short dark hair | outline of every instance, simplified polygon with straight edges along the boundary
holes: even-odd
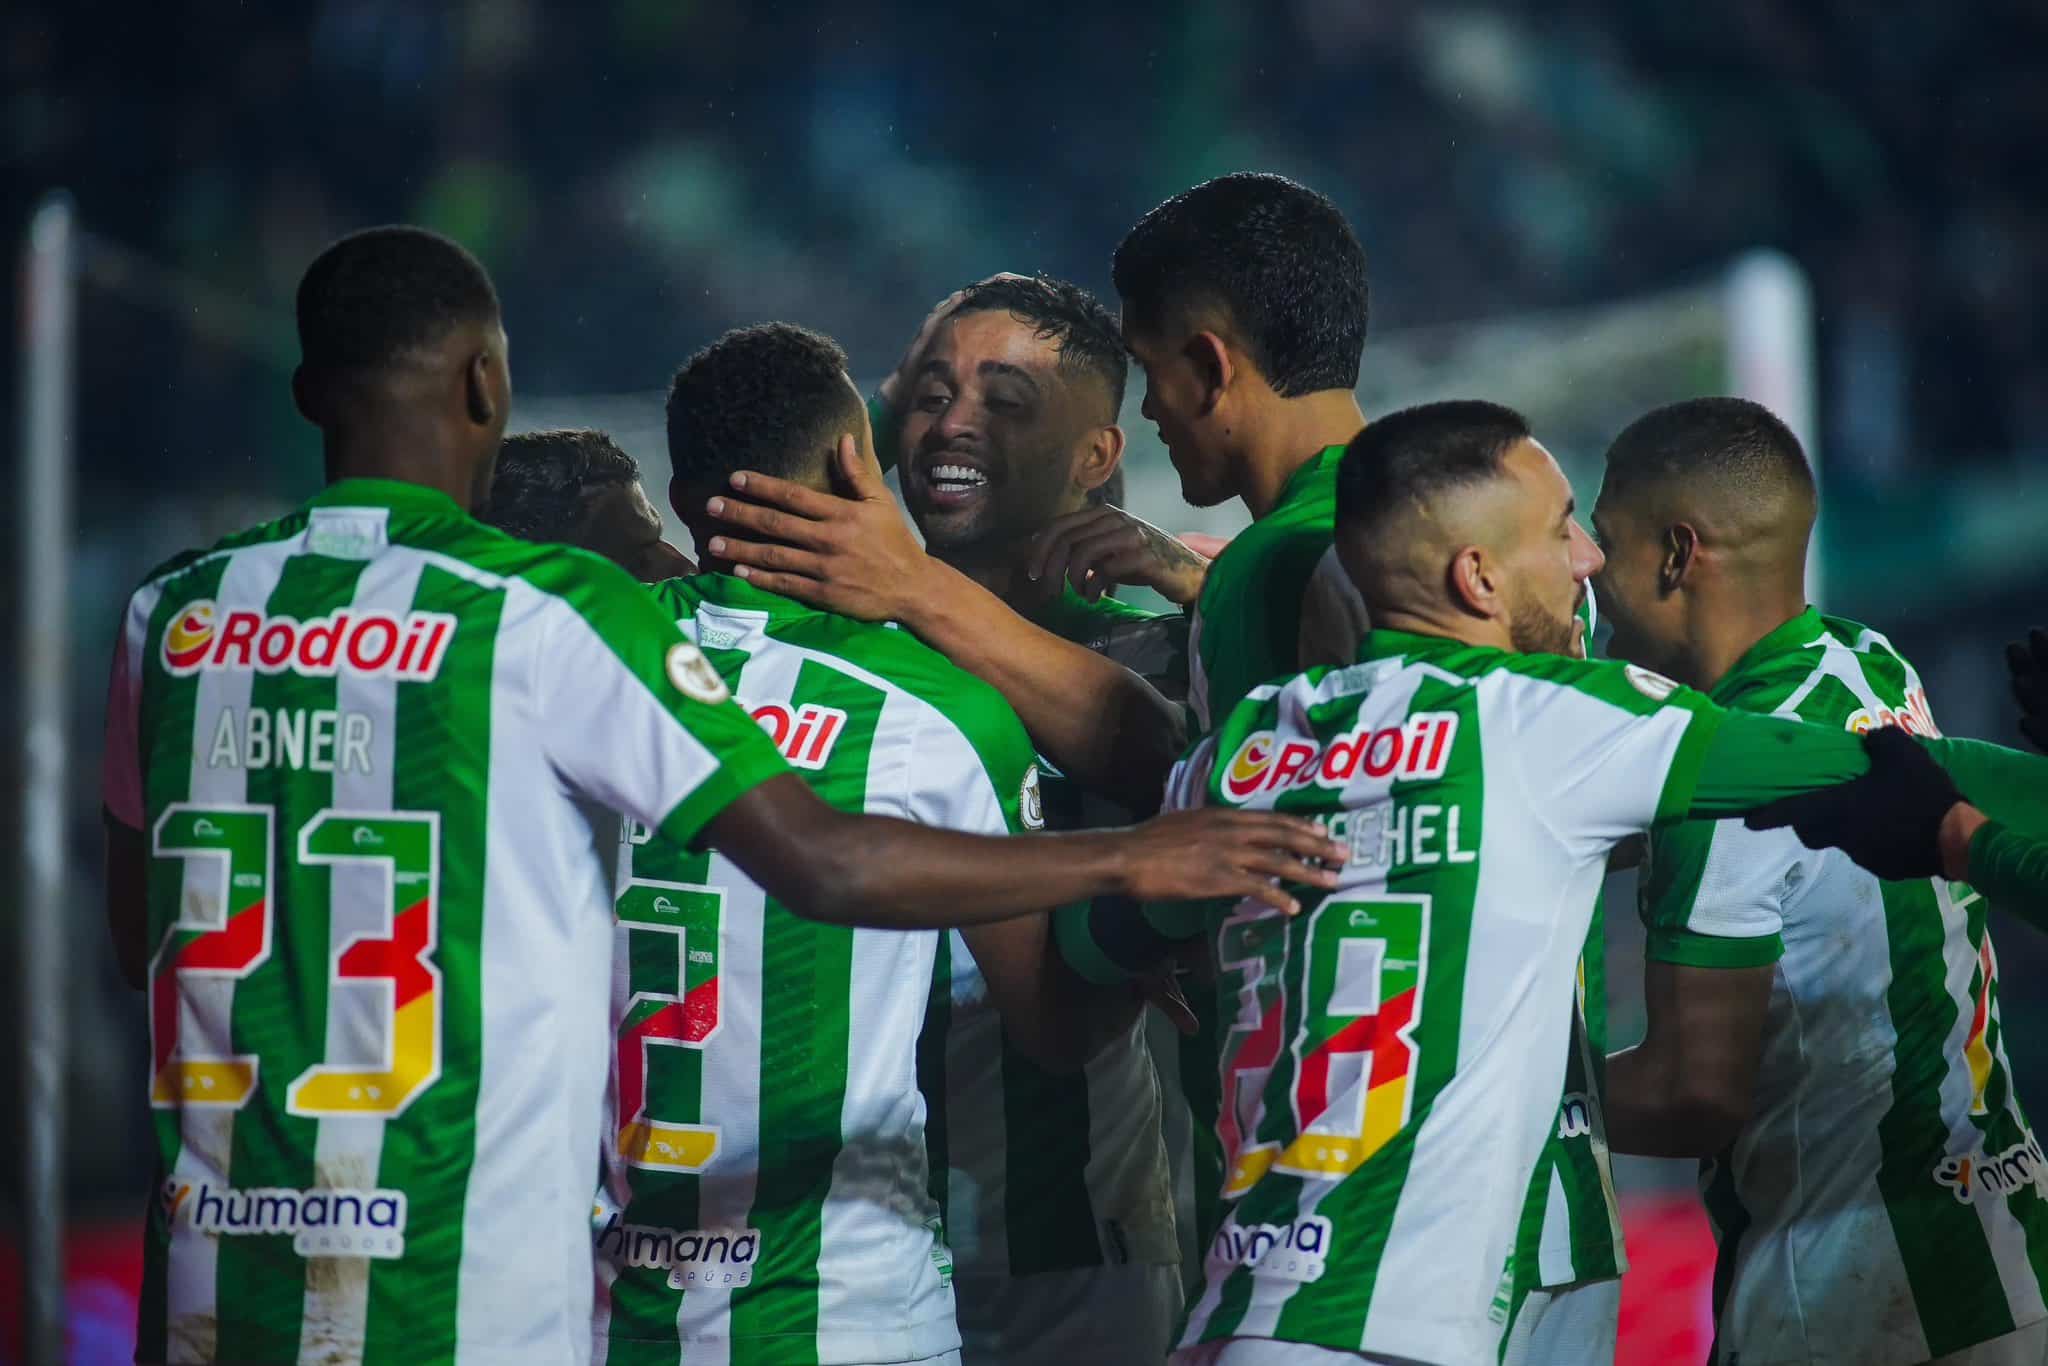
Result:
[[[1368,297],[1364,251],[1350,225],[1329,198],[1282,176],[1238,172],[1213,179],[1168,199],[1142,217],[1115,250],[1111,275],[1127,313],[1148,328],[1190,319],[1206,308],[1221,309],[1227,324],[1274,390],[1285,397],[1356,386],[1367,329]]]
[[[452,240],[423,228],[399,225],[370,228],[343,237],[320,254],[302,276],[296,295],[296,320],[304,364],[324,370],[375,370],[395,363],[406,351],[435,342],[460,323],[497,320],[500,302],[486,270],[472,254]]]
[[[986,280],[966,287],[954,314],[1001,310],[1033,328],[1038,337],[1056,343],[1060,369],[1095,375],[1110,392],[1112,423],[1122,406],[1129,362],[1116,319],[1091,293],[1072,283],[1041,274],[1030,278]]]
[[[1615,438],[1607,453],[1608,483],[1620,493],[1682,479],[1710,478],[1738,495],[1757,496],[1790,492],[1812,499],[1817,492],[1812,468],[1798,438],[1785,423],[1763,405],[1736,397],[1705,397],[1659,407],[1634,421]]]
[[[1501,405],[1477,400],[1453,400],[1426,404],[1400,410],[1370,422],[1350,443],[1338,469],[1336,517],[1341,528],[1370,542],[1397,523],[1413,517],[1438,495],[1449,489],[1476,485],[1499,475],[1506,452],[1531,434],[1523,415]]]
[[[591,497],[606,489],[640,481],[638,463],[604,432],[591,429],[553,429],[506,436],[501,446],[491,491],[477,518],[524,540],[575,543],[587,518]]]
[[[674,475],[692,483],[710,483],[743,468],[790,479],[804,476],[834,439],[858,422],[859,402],[846,375],[846,355],[831,338],[794,324],[775,322],[730,331],[691,357],[676,373],[667,399],[667,437]]]

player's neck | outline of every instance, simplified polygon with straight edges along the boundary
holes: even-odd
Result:
[[[1803,591],[1772,590],[1769,586],[1744,583],[1730,586],[1732,591],[1704,596],[1692,608],[1692,630],[1676,675],[1679,681],[1705,692],[1712,691],[1760,640],[1806,610]]]
[[[377,428],[325,434],[324,465],[328,484],[350,479],[381,479],[413,484],[443,493],[465,510],[471,510],[477,491],[477,467],[474,461],[444,446],[431,431],[422,433],[416,426],[381,426]]]
[[[934,552],[934,556],[993,594],[1021,615],[1030,616],[1042,602],[1044,595],[1037,583],[1028,577],[1027,565],[1031,543],[1027,540],[984,554],[969,554]]]
[[[1470,617],[1464,614],[1405,609],[1384,605],[1373,605],[1370,614],[1373,629],[1393,631],[1448,640],[1472,646],[1513,651],[1514,645],[1504,622]]]
[[[1246,437],[1241,459],[1243,473],[1240,496],[1255,521],[1272,512],[1287,484],[1300,468],[1329,446],[1348,444],[1365,425],[1365,418],[1354,394],[1348,390],[1324,390],[1294,398],[1271,397]]]

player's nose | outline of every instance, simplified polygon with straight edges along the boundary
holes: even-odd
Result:
[[[1574,518],[1572,529],[1574,541],[1575,577],[1582,582],[1600,573],[1605,565],[1605,555],[1579,522]]]

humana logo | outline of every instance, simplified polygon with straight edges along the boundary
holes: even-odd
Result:
[[[1959,1203],[1971,1204],[2010,1196],[2030,1186],[2040,1195],[2048,1198],[2048,1156],[2034,1137],[2030,1136],[1995,1156],[1981,1151],[1969,1155],[1944,1157],[1936,1166],[1933,1174],[1936,1182],[1950,1190]]]
[[[181,1213],[193,1231],[220,1236],[293,1234],[294,1248],[301,1256],[395,1258],[403,1255],[408,1200],[402,1191],[387,1189],[316,1188],[312,1189],[271,1188],[229,1189],[174,1180],[165,1183],[160,1195],[167,1223],[175,1228]]]
[[[1323,1275],[1332,1237],[1332,1226],[1325,1217],[1312,1216],[1284,1225],[1239,1226],[1228,1222],[1218,1233],[1207,1259],[1211,1266],[1245,1266],[1254,1274],[1312,1283]]]
[[[596,1235],[596,1252],[616,1264],[644,1268],[667,1268],[670,1288],[681,1290],[727,1290],[749,1285],[760,1254],[761,1235],[759,1229],[689,1230],[628,1224],[614,1211]]]

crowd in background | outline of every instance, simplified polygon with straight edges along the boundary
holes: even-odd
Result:
[[[0,164],[11,209],[48,184],[69,184],[91,229],[251,306],[243,327],[107,290],[96,301],[128,343],[88,356],[88,388],[121,392],[122,405],[85,415],[108,474],[131,482],[279,465],[308,447],[268,370],[291,359],[276,317],[304,260],[340,230],[374,220],[416,220],[456,235],[489,263],[507,297],[522,385],[536,393],[653,387],[704,336],[767,316],[803,317],[877,365],[899,347],[906,300],[927,300],[996,267],[1031,267],[1106,285],[1108,248],[1141,210],[1202,177],[1247,166],[1281,170],[1329,192],[1358,226],[1376,268],[1376,328],[1472,318],[1642,292],[1764,243],[1787,249],[1814,278],[1821,315],[1829,472],[1885,484],[1929,464],[2048,449],[2048,239],[2040,232],[2048,119],[2048,10],[2016,0],[1965,5],[1581,0],[1560,6],[1311,0],[964,7],[507,0],[420,7],[400,0],[316,0],[260,6],[189,0],[164,6],[15,5],[4,20]]]

